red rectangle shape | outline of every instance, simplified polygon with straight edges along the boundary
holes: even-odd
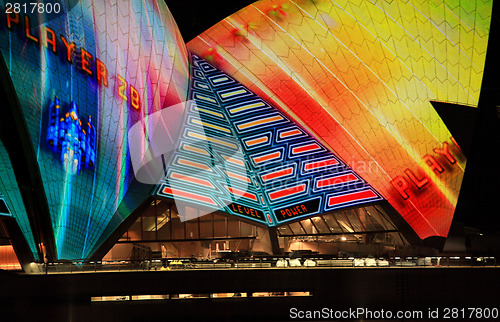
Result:
[[[337,185],[339,184],[351,182],[359,180],[356,176],[351,173],[342,175],[339,176],[331,177],[319,180],[318,181],[316,185],[317,188],[319,188]]]
[[[296,129],[295,129],[280,133],[279,137],[281,138],[285,138],[288,137],[302,134],[302,132]]]
[[[324,167],[340,164],[339,163],[336,159],[330,158],[332,159],[328,159],[314,162],[307,163],[305,166],[305,169],[306,171]]]
[[[166,194],[170,194],[174,196],[182,197],[199,201],[210,204],[215,206],[217,205],[212,198],[195,194],[180,190],[167,187],[166,187],[161,191]]]
[[[376,195],[372,190],[366,190],[362,191],[357,192],[344,195],[335,196],[329,197],[328,202],[328,206],[331,206],[345,203],[355,201],[368,199],[378,197],[377,193]]]
[[[307,145],[296,147],[292,149],[292,153],[295,154],[304,153],[317,150],[321,148],[318,144],[314,143],[312,143]]]
[[[253,146],[263,143],[266,143],[268,141],[268,137],[266,136],[262,136],[264,137],[258,137],[260,138],[253,139],[246,141],[246,145],[250,147]]]
[[[266,161],[279,158],[281,156],[281,152],[279,151],[277,151],[269,154],[253,158],[254,162],[258,164]]]
[[[274,179],[280,178],[291,174],[293,173],[293,168],[291,167],[289,168],[288,168],[273,172],[263,175],[262,176],[262,180],[264,181],[268,181]]]
[[[257,201],[257,198],[254,194],[237,189],[233,187],[225,187],[234,195],[239,196],[255,201]]]
[[[299,185],[280,190],[269,193],[270,200],[274,200],[286,197],[303,192],[305,191],[306,185],[307,184],[301,184]]]
[[[172,178],[184,181],[194,183],[192,184],[202,185],[206,187],[214,188],[214,187],[210,182],[206,180],[193,177],[176,173],[173,172],[171,175]]]
[[[238,180],[248,182],[246,183],[251,183],[250,178],[249,178],[246,176],[241,175],[228,171],[226,171],[226,173],[229,177],[234,178]]]

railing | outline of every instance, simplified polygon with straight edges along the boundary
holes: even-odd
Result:
[[[258,258],[241,258],[232,260],[216,259],[173,258],[137,261],[128,260],[87,262],[81,261],[50,263],[46,266],[41,263],[31,263],[29,273],[40,274],[53,274],[76,273],[134,271],[147,271],[205,269],[274,269],[278,268],[293,269],[324,268],[386,268],[431,267],[497,267],[496,257],[460,257],[456,256],[448,257],[403,257],[381,258],[331,258],[325,257],[295,258],[270,256]]]

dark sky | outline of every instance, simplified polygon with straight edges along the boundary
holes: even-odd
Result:
[[[228,0],[206,1],[194,1],[165,0],[166,3],[178,25],[182,35],[186,43],[209,28],[230,15],[256,1],[250,0]]]
[[[500,189],[498,188],[500,181],[500,113],[496,110],[500,103],[499,95],[500,91],[499,73],[500,75],[500,63],[498,59],[500,55],[500,48],[498,41],[500,34],[500,2],[494,2],[492,23],[489,38],[488,49],[481,91],[472,138],[470,154],[468,158],[462,189],[460,193],[455,219],[487,231],[495,231],[500,232]]]

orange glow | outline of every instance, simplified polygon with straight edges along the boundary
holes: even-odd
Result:
[[[7,270],[21,270],[22,268],[17,257],[13,248],[11,245],[1,245],[0,248],[0,269]]]
[[[430,102],[434,100],[476,106],[479,98],[491,15],[491,1],[479,4],[477,8],[470,8],[475,14],[467,13],[463,6],[448,6],[445,2],[436,6],[427,2],[398,2],[348,1],[344,3],[277,0],[261,0],[228,17],[188,43],[188,49],[200,56],[206,55],[210,48],[217,48],[219,56],[210,56],[214,65],[284,112],[292,119],[303,126],[327,147],[348,163],[365,162],[375,165],[360,175],[388,200],[422,239],[432,236],[447,236],[456,205],[466,163],[466,159]],[[234,35],[233,29],[252,24],[252,33]],[[479,11],[482,17],[476,20]]]

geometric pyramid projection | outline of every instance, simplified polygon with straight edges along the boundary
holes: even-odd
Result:
[[[196,55],[192,55],[190,99],[194,103],[187,105],[183,127],[180,131],[176,150],[166,162],[167,176],[158,186],[157,195],[176,199],[177,208],[189,209],[190,204],[206,207],[206,213],[219,210],[272,226],[300,218],[330,211],[383,200],[382,196],[348,166],[301,127],[275,108],[229,76]],[[180,218],[187,220],[205,213],[190,214],[187,210]],[[179,208],[179,202],[187,202]]]

